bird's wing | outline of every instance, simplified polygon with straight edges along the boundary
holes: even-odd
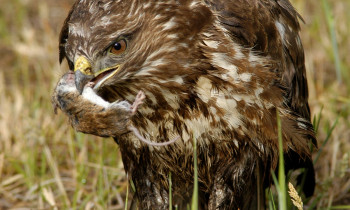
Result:
[[[298,20],[302,18],[295,10],[288,0],[207,0],[206,2],[213,12],[217,14],[220,22],[225,29],[229,32],[233,40],[248,48],[250,48],[258,54],[262,56],[268,57],[276,61],[276,70],[280,72],[281,83],[286,89],[286,105],[299,115],[309,120],[310,114],[308,103],[308,91],[304,61],[304,52],[299,36],[300,26]]]
[[[220,23],[228,32],[234,41],[245,47],[250,48],[258,54],[265,57],[270,58],[275,61],[272,70],[279,72],[280,78],[280,82],[285,88],[285,105],[297,115],[301,116],[310,121],[310,112],[308,102],[308,91],[305,68],[303,47],[299,35],[300,27],[299,22],[300,16],[293,7],[288,0],[206,0],[205,2],[218,17]],[[307,196],[312,196],[315,185],[315,177],[314,170],[311,158],[300,159],[296,151],[290,151],[285,157],[286,170],[306,167],[308,171],[306,178],[306,183],[303,190]],[[317,145],[316,139],[312,138],[313,144]]]

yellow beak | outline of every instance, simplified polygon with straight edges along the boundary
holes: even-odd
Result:
[[[96,84],[94,85],[94,89],[98,89],[104,82],[114,76],[120,69],[120,65],[118,64],[114,66],[103,69],[95,73],[93,73],[91,65],[87,59],[83,55],[76,60],[74,68],[75,76],[75,83],[76,87],[80,94],[82,93],[84,88],[87,83],[93,79]]]
[[[86,75],[93,75],[91,68],[91,64],[89,62],[84,56],[80,56],[76,61],[75,64],[74,69],[75,73],[76,71],[80,71],[82,73]]]

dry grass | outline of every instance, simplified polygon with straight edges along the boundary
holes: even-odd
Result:
[[[58,33],[64,18],[73,0],[14,0],[3,2],[0,9],[0,159],[0,209],[18,208],[49,209],[56,207],[60,209],[123,209],[127,184],[117,145],[110,139],[103,139],[76,133],[68,126],[66,118],[61,114],[54,116],[50,101],[52,90],[59,77],[68,67],[58,65]],[[316,163],[317,181],[317,190],[313,198],[303,206],[310,207],[314,203],[317,208],[325,208],[333,206],[350,204],[350,140],[350,76],[350,57],[348,53],[350,49],[350,2],[346,0],[328,0],[334,19],[336,40],[339,46],[339,57],[342,82],[337,81],[334,48],[325,13],[320,0],[293,0],[294,4],[305,19],[305,23],[302,27],[302,38],[306,54],[306,64],[308,72],[311,108],[315,116],[321,116],[318,132],[319,145],[322,149]],[[337,120],[337,124],[327,143],[322,147],[331,127]]]
[[[289,181],[288,186],[289,191],[288,192],[292,200],[293,205],[297,207],[298,210],[302,210],[303,208],[303,203],[301,198],[296,190],[293,185],[292,185]]]

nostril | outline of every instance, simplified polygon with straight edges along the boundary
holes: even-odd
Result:
[[[93,73],[91,69],[92,68],[85,68],[87,69],[83,69],[82,72],[87,75],[92,75]]]
[[[91,65],[87,59],[83,56],[82,56],[78,58],[75,63],[74,70],[75,72],[79,71],[84,74],[89,75],[93,75],[93,74],[92,70]]]

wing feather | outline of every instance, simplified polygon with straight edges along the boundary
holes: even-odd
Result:
[[[305,118],[310,120],[310,112],[308,104],[308,90],[305,72],[304,57],[303,47],[300,40],[299,33],[300,29],[299,20],[301,17],[292,6],[288,0],[208,0],[206,2],[214,12],[218,14],[219,20],[223,26],[230,34],[233,40],[246,47],[251,48],[257,53],[263,56],[267,56],[276,61],[276,70],[280,72],[281,83],[286,89],[286,105],[290,107],[296,113]]]
[[[285,88],[285,105],[296,115],[304,118],[310,123],[310,111],[308,103],[308,90],[304,60],[304,50],[299,35],[300,28],[299,19],[303,20],[293,7],[288,0],[205,0],[206,4],[210,7],[212,11],[218,15],[218,18],[223,27],[228,31],[234,41],[245,47],[250,48],[258,54],[274,60],[272,70],[276,70],[280,76],[280,82]],[[313,194],[315,185],[315,174],[311,158],[304,159],[299,157],[298,151],[289,151],[285,156],[286,169],[307,168],[308,172],[306,176],[306,181],[303,189],[306,196],[310,196]],[[315,146],[317,145],[316,139],[312,136],[310,138]],[[311,122],[308,128],[312,130]]]

